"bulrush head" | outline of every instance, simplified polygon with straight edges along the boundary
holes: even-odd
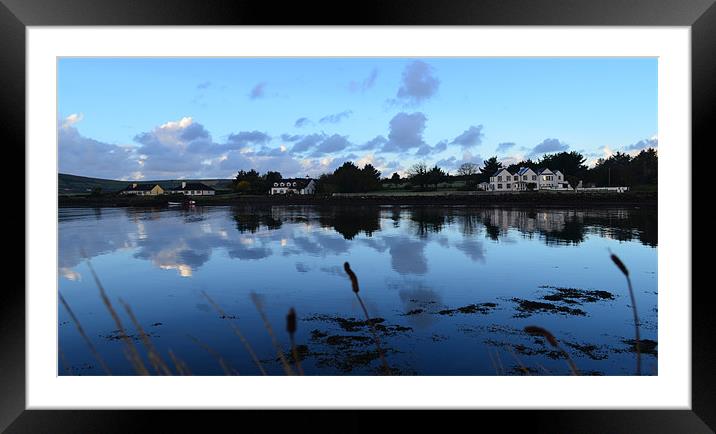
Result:
[[[357,277],[353,271],[352,271],[348,262],[344,262],[344,268],[349,277],[351,281],[352,287],[353,292],[358,293],[359,291],[359,287]]]
[[[525,332],[532,335],[541,336],[545,338],[553,347],[559,347],[557,339],[547,330],[543,328],[536,326],[528,326],[524,328]]]
[[[621,260],[615,254],[611,253],[611,258],[612,260],[625,276],[629,277],[629,272],[627,268]]]
[[[286,317],[287,326],[287,330],[289,334],[293,335],[296,331],[297,328],[296,315],[294,308],[290,308],[290,309]]]

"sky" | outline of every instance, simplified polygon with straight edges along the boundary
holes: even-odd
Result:
[[[436,164],[452,174],[465,162],[481,163],[494,155],[505,164],[560,151],[580,151],[590,164],[617,151],[636,153],[645,147],[657,147],[657,58],[61,58],[58,62],[58,140],[60,173],[124,180],[233,178],[238,170],[279,171],[286,177],[316,176],[332,171],[346,161],[374,165],[386,178],[396,171],[402,175],[415,163]]]

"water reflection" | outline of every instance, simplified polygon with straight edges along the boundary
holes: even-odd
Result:
[[[131,250],[135,258],[147,260],[160,269],[175,270],[183,277],[188,277],[209,261],[214,250],[223,248],[230,258],[241,260],[257,260],[280,254],[284,256],[299,255],[319,256],[347,254],[355,245],[363,245],[379,253],[388,252],[393,270],[401,274],[421,275],[428,272],[428,260],[425,253],[426,245],[432,241],[460,252],[474,262],[485,263],[487,252],[483,240],[510,242],[509,231],[515,231],[526,239],[536,238],[547,245],[580,245],[591,235],[619,241],[637,240],[651,247],[657,247],[657,218],[653,209],[609,209],[589,210],[420,207],[266,207],[198,208],[188,210],[130,209],[60,209],[60,274],[68,280],[79,280],[82,276],[74,269],[81,260],[82,252],[90,258],[120,250]],[[111,224],[89,225],[81,217],[93,214],[96,220],[111,220]],[[461,237],[439,235],[447,228],[452,228],[450,233],[459,232]],[[225,217],[228,213],[235,226],[232,230]]]
[[[552,209],[530,208],[248,206],[181,209],[59,209],[59,274],[60,289],[95,336],[112,336],[113,325],[96,313],[104,310],[82,257],[90,258],[111,294],[127,300],[136,311],[161,338],[157,344],[180,350],[188,334],[196,335],[236,363],[243,373],[252,369],[223,322],[211,322],[213,311],[199,294],[203,290],[213,294],[230,315],[236,317],[267,360],[275,356],[263,328],[248,298],[248,290],[263,294],[267,311],[275,325],[284,320],[289,305],[299,311],[301,340],[307,347],[305,367],[320,373],[371,372],[376,362],[371,355],[371,339],[368,329],[345,330],[346,325],[361,315],[341,264],[348,259],[358,274],[370,313],[381,318],[390,359],[405,373],[456,375],[494,372],[485,354],[501,347],[509,360],[508,348],[559,373],[564,367],[551,348],[520,332],[527,323],[543,324],[562,337],[585,371],[623,373],[631,371],[632,351],[628,343],[633,330],[623,277],[608,259],[607,248],[612,248],[630,264],[644,327],[643,338],[657,339],[656,274],[657,218],[655,209]],[[69,328],[61,330],[61,343],[80,365],[82,344]],[[200,373],[212,373],[214,360],[187,360]],[[103,351],[116,352],[118,365],[123,357],[114,340],[107,340]],[[184,352],[184,358],[195,357],[193,352]]]

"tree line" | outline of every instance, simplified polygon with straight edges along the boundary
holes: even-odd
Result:
[[[424,162],[417,163],[410,167],[403,178],[398,172],[387,178],[381,178],[381,172],[369,163],[362,168],[350,161],[346,162],[332,172],[321,174],[317,181],[319,193],[347,193],[376,191],[383,188],[396,187],[424,190],[437,190],[440,183],[449,183],[455,181],[464,181],[464,189],[475,189],[478,183],[489,182],[489,178],[502,167],[514,173],[521,167],[528,167],[536,171],[545,168],[561,171],[572,187],[577,186],[580,181],[586,186],[627,186],[656,185],[658,176],[658,154],[655,149],[649,148],[641,151],[635,156],[618,151],[607,158],[600,158],[592,168],[585,165],[586,159],[583,154],[575,151],[547,154],[536,160],[528,159],[513,164],[504,164],[495,156],[483,161],[482,166],[475,163],[467,162],[458,167],[454,176],[436,165],[430,167]],[[274,183],[281,180],[282,176],[279,172],[269,171],[261,176],[255,169],[247,171],[240,170],[233,182],[233,190],[244,193],[263,194],[268,192]]]

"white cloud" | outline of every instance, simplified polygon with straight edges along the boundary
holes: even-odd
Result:
[[[71,114],[66,117],[62,122],[61,126],[64,128],[70,127],[79,122],[84,118],[84,115],[81,113],[77,114]]]

